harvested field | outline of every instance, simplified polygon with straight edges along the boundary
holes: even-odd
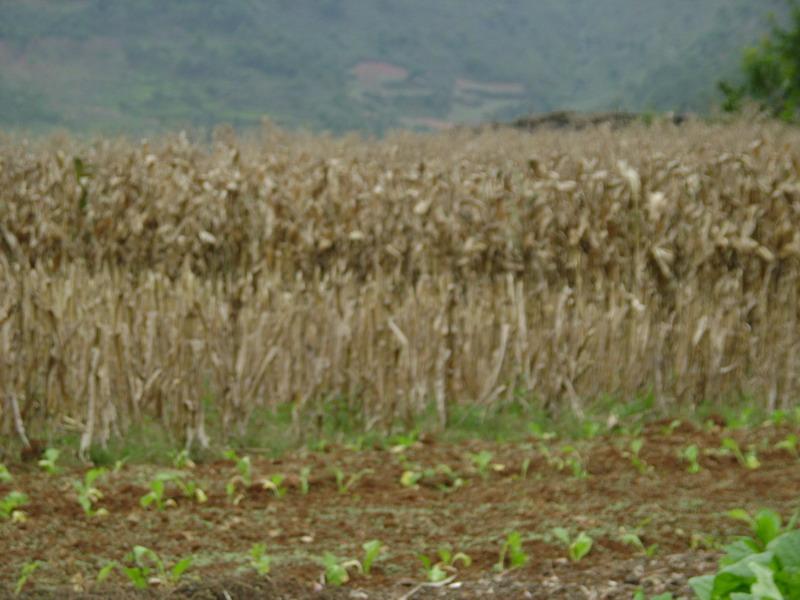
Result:
[[[668,126],[527,135],[511,131],[420,136],[400,134],[382,141],[318,138],[265,129],[260,139],[238,140],[222,131],[211,147],[190,143],[184,135],[140,144],[106,139],[87,144],[64,138],[32,143],[7,138],[0,148],[0,371],[3,396],[0,431],[24,439],[78,429],[83,453],[145,418],[158,420],[189,444],[208,445],[205,413],[211,409],[220,417],[222,439],[246,427],[253,410],[292,404],[298,436],[329,398],[342,398],[367,429],[409,424],[432,403],[444,425],[451,405],[541,401],[549,412],[580,412],[596,398],[654,393],[660,410],[746,396],[767,409],[787,408],[796,401],[800,376],[798,309],[800,239],[799,134],[777,125],[692,126]]]

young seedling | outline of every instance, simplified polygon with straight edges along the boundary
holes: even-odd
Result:
[[[282,474],[272,474],[269,478],[262,480],[262,488],[271,490],[276,498],[282,498],[288,491],[284,484],[286,477]]]
[[[361,563],[364,575],[369,576],[371,571],[372,566],[380,555],[384,548],[383,544],[378,540],[372,540],[363,544],[362,547],[364,551],[364,556]]]
[[[60,470],[56,464],[61,452],[54,448],[47,448],[44,453],[43,457],[38,462],[38,466],[43,470],[49,474],[52,475],[58,474]]]
[[[247,568],[254,570],[259,575],[264,576],[270,573],[272,558],[266,554],[266,545],[262,543],[257,543],[252,546],[247,557]]]
[[[95,482],[106,473],[105,469],[101,467],[92,469],[86,472],[83,481],[77,480],[72,483],[75,488],[77,493],[77,499],[86,516],[104,516],[108,514],[107,510],[103,508],[96,510],[93,505],[103,498],[103,494],[99,489],[95,487]]]
[[[631,441],[629,447],[629,451],[626,453],[635,469],[642,475],[646,474],[653,471],[653,466],[648,464],[645,460],[640,457],[640,452],[643,445],[643,440],[640,438],[636,438]]]
[[[498,563],[494,567],[496,571],[502,572],[508,569],[515,569],[524,566],[528,561],[528,556],[522,548],[522,538],[519,532],[513,531],[508,534],[506,539],[501,547]]]
[[[361,563],[354,559],[341,559],[327,551],[321,560],[324,570],[325,583],[338,587],[346,583],[351,579],[348,570],[355,568],[361,573],[363,570]]]
[[[569,558],[574,562],[578,562],[590,552],[593,544],[593,539],[584,532],[579,533],[574,539],[571,539],[568,531],[562,527],[557,527],[552,530],[553,535],[565,545],[568,549]]]
[[[702,469],[698,461],[699,457],[699,450],[698,445],[692,444],[681,451],[680,455],[682,460],[689,463],[687,470],[688,472],[693,474],[697,473]]]
[[[14,591],[14,595],[19,596],[28,581],[33,574],[43,563],[39,561],[32,561],[24,564],[21,570],[20,575],[17,580]]]
[[[620,540],[623,544],[634,547],[641,551],[646,557],[651,558],[657,553],[658,548],[658,544],[653,544],[647,547],[646,548],[638,534],[631,532],[621,533]]]
[[[740,465],[748,469],[756,469],[760,467],[760,462],[757,457],[756,451],[753,448],[749,449],[747,453],[743,453],[738,444],[733,438],[727,437],[722,440],[722,451],[732,453],[736,458]]]
[[[366,475],[372,473],[372,469],[364,469],[358,472],[351,474],[348,478],[342,469],[338,467],[334,467],[333,472],[337,485],[337,489],[340,494],[347,494],[355,484]]]
[[[0,483],[9,483],[13,481],[13,478],[7,468],[4,464],[0,463]]]
[[[238,505],[245,495],[236,493],[239,486],[243,487],[245,491],[252,485],[252,470],[250,456],[239,457],[234,450],[229,450],[224,453],[224,457],[234,462],[238,474],[229,479],[226,485],[226,493],[229,499],[234,505]]]
[[[583,479],[588,477],[588,473],[585,468],[579,452],[576,447],[569,445],[562,447],[562,452],[566,457],[563,461],[563,465],[570,468],[573,477],[577,479]],[[559,470],[563,469],[562,465]]]
[[[666,437],[670,436],[682,425],[682,421],[678,419],[675,419],[661,429],[661,434]]]
[[[193,562],[193,557],[189,556],[177,561],[169,570],[159,555],[154,551],[146,547],[137,545],[124,559],[124,564],[120,564],[115,561],[110,562],[104,566],[98,574],[97,581],[101,582],[106,579],[115,568],[120,568],[134,586],[140,589],[146,589],[152,584],[165,584],[174,585],[178,583],[183,575]]]
[[[491,462],[494,454],[485,450],[479,451],[481,452],[469,454],[469,458],[470,460],[476,468],[480,476],[484,479],[488,478],[491,466]]]
[[[18,509],[23,506],[29,503],[28,495],[18,491],[10,491],[0,502],[0,514],[3,518],[10,519],[14,522],[24,522],[26,518],[25,512]]]
[[[787,452],[795,459],[800,458],[800,454],[798,452],[798,436],[795,434],[788,434],[784,439],[776,443],[775,449],[779,450],[783,450]]]
[[[179,452],[175,453],[173,460],[173,466],[178,469],[191,469],[195,468],[196,464],[191,460],[189,452],[187,449],[184,449]]]
[[[733,509],[727,513],[727,517],[747,523],[751,528],[754,538],[740,538],[739,542],[744,542],[754,550],[758,551],[762,550],[774,539],[782,533],[793,529],[797,521],[800,512],[796,513],[792,518],[784,530],[781,517],[778,513],[769,509],[762,509],[752,516],[745,509]]]
[[[163,510],[167,507],[173,507],[177,505],[174,500],[166,497],[166,484],[176,480],[178,476],[172,473],[163,472],[156,475],[156,477],[150,481],[149,485],[150,491],[140,498],[140,504],[142,508],[146,508],[153,504],[159,511]]]
[[[310,485],[310,478],[311,468],[305,465],[301,470],[299,476],[299,481],[301,494],[305,496],[309,493]]]
[[[547,430],[540,424],[536,422],[531,422],[528,426],[529,433],[533,438],[544,441],[548,441],[556,437],[556,433]]]
[[[469,567],[472,563],[471,558],[466,554],[462,552],[453,553],[452,549],[448,546],[443,546],[437,550],[438,561],[434,562],[434,560],[428,556],[423,554],[417,556],[423,564],[423,569],[429,582],[433,583],[437,583],[447,579],[450,574],[457,572],[457,564],[460,563],[465,567]]]

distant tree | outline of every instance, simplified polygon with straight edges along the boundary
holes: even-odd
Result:
[[[719,82],[718,86],[724,97],[722,109],[729,112],[737,112],[745,101],[750,99],[756,102],[765,110],[788,121],[796,121],[800,112],[800,5],[797,0],[787,0],[791,9],[790,26],[784,29],[774,22],[770,34],[762,40],[760,44],[746,49],[742,61],[744,83],[737,85],[724,81]]]

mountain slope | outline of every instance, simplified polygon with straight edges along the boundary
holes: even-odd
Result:
[[[785,5],[781,0],[670,0],[493,0],[369,0],[262,0],[195,0],[188,2],[101,0],[0,0],[0,126],[46,129],[59,125],[86,131],[150,131],[179,126],[210,126],[224,121],[239,126],[256,125],[264,114],[285,125],[342,131],[352,129],[377,132],[396,126],[439,127],[451,122],[473,122],[559,108],[602,109],[707,109],[713,98],[715,80],[736,71],[742,46],[753,42],[767,29],[766,14]]]

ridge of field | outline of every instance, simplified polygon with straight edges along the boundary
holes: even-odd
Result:
[[[214,420],[217,445],[245,432],[255,413],[291,406],[293,430],[300,440],[334,401],[365,430],[410,426],[432,407],[442,426],[460,405],[533,404],[550,414],[585,412],[599,397],[630,399],[650,392],[661,411],[744,397],[766,409],[791,408],[798,395],[798,301],[800,242],[799,136],[795,129],[776,123],[712,125],[693,123],[679,129],[667,124],[529,135],[511,131],[390,136],[381,141],[292,135],[268,127],[258,139],[243,140],[222,131],[212,145],[192,144],[184,134],[142,143],[103,139],[90,143],[59,137],[34,143],[8,137],[0,148],[0,369],[6,400],[0,408],[0,432],[25,440],[78,431],[82,455],[146,421],[158,422],[189,447],[211,445],[208,420]]]
[[[0,127],[44,131],[63,126],[79,132],[152,132],[184,127],[211,127],[224,121],[239,127],[257,126],[265,114],[284,126],[341,131],[355,130],[381,133],[393,127],[441,128],[457,123],[508,120],[523,114],[568,108],[581,109],[670,110],[708,112],[716,98],[716,80],[735,78],[743,49],[768,31],[768,15],[774,11],[781,19],[787,12],[784,0],[718,0],[661,2],[633,0],[557,0],[485,2],[477,0],[391,1],[327,0],[308,3],[273,0],[267,2],[196,0],[190,3],[93,0],[19,0],[0,3]]]

